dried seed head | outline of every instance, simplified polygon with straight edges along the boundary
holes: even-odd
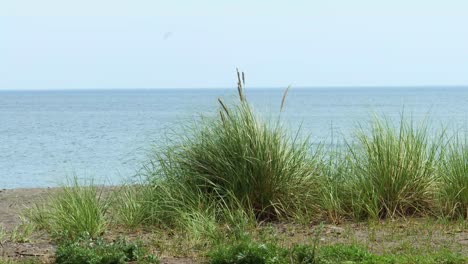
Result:
[[[241,101],[244,101],[243,88],[241,80],[241,76],[239,71],[236,67],[238,81],[237,86],[238,84],[238,91],[239,97]]]
[[[219,97],[218,100],[218,101],[222,107],[225,113],[229,116],[229,112],[227,107]]]
[[[282,112],[283,108],[284,108],[285,100],[287,96],[289,90],[291,86],[290,84],[285,90],[283,95],[280,108],[280,112]]]

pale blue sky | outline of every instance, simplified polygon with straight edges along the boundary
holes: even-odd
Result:
[[[245,0],[233,1],[127,0],[83,0],[79,1],[47,0],[3,0],[0,6],[0,89],[66,89],[89,88],[160,88],[183,87],[232,87],[235,82],[235,67],[246,70],[249,87],[326,86],[468,85],[468,0],[386,0],[259,1]]]

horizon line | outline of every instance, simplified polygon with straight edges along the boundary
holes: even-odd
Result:
[[[120,91],[129,90],[218,90],[237,89],[233,86],[231,87],[105,87],[91,88],[87,87],[83,88],[37,88],[39,89],[22,88],[18,89],[0,88],[0,92],[19,92],[24,91],[24,92],[69,91],[109,91],[122,90]],[[387,85],[376,85],[348,86],[344,85],[312,86],[290,86],[291,88],[296,89],[369,89],[375,88],[378,89],[402,89],[407,88],[411,89],[438,88],[468,88],[468,84],[466,85]],[[281,86],[274,86],[270,87],[262,86],[248,87],[247,85],[246,89],[285,89],[289,86],[279,87]]]

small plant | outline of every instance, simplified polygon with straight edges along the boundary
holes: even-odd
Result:
[[[146,255],[146,251],[142,248],[141,243],[129,243],[126,241],[121,239],[113,242],[106,242],[101,239],[94,240],[92,239],[83,239],[83,238],[76,241],[77,242],[60,244],[57,248],[56,255],[56,264],[117,264],[130,262],[147,263],[159,263],[158,259],[154,256],[150,255]]]
[[[21,218],[20,220],[20,224],[15,227],[10,233],[10,236],[9,240],[13,242],[22,243],[29,242],[31,236],[35,229],[35,225],[31,222],[25,218]]]
[[[108,200],[103,197],[102,190],[91,184],[80,184],[76,178],[68,185],[49,194],[48,198],[43,205],[38,205],[32,210],[28,216],[30,220],[35,222],[38,226],[47,230],[54,236],[63,237],[74,239],[81,236],[86,235],[96,237],[103,233],[106,226],[106,220],[105,215],[108,208]]]
[[[303,264],[313,264],[318,263],[317,256],[316,248],[306,245],[295,245],[291,250],[291,257],[292,263]]]

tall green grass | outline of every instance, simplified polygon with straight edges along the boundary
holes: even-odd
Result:
[[[180,210],[218,210],[219,207],[241,209],[253,212],[257,219],[270,220],[285,217],[296,217],[314,212],[317,207],[319,194],[318,167],[319,159],[317,155],[312,154],[308,140],[301,140],[288,132],[279,122],[271,123],[263,121],[254,111],[247,101],[242,85],[243,81],[239,77],[239,102],[231,107],[219,99],[219,118],[202,119],[183,133],[175,143],[172,138],[172,143],[161,152],[155,154],[146,174],[154,191],[152,199],[154,203],[150,209],[155,213],[153,218],[160,220],[177,218],[180,214]]]
[[[60,238],[68,238],[75,239],[81,236],[97,237],[103,233],[107,225],[106,214],[109,204],[109,197],[104,197],[101,189],[91,183],[80,183],[75,177],[69,184],[51,192],[43,203],[38,205],[30,211],[29,218],[40,227],[49,231],[51,234]]]
[[[468,219],[468,149],[467,138],[463,139],[457,137],[447,145],[447,152],[444,159],[440,164],[440,174],[441,178],[440,195],[441,202],[444,215],[453,218],[461,218]]]
[[[429,128],[426,123],[416,125],[402,117],[398,127],[393,126],[388,119],[374,119],[369,130],[362,129],[356,133],[356,142],[349,144],[349,151],[352,157],[352,163],[354,174],[352,178],[353,182],[353,209],[359,217],[367,217],[380,218],[421,214],[428,212],[434,203],[434,193],[436,185],[436,169],[440,156],[440,136],[432,137]]]
[[[117,224],[127,226],[125,227],[134,228],[144,223],[147,219],[149,214],[147,207],[147,202],[144,197],[147,197],[146,193],[151,191],[148,186],[139,184],[130,185],[128,184],[118,187],[115,191],[115,195],[113,195],[112,203],[110,205],[110,213],[114,216],[114,220]]]
[[[337,223],[343,222],[353,217],[352,195],[355,191],[352,179],[353,169],[349,154],[346,149],[336,147],[332,147],[329,151],[322,167],[321,187],[320,196],[320,210],[323,216],[321,220]]]

